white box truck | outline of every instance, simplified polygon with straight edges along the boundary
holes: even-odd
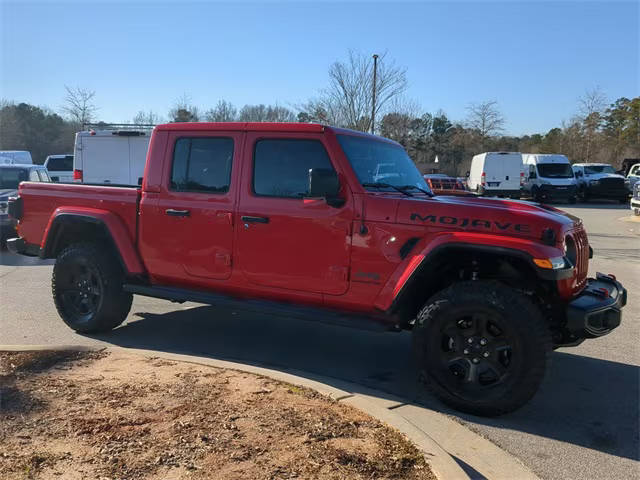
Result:
[[[98,184],[137,185],[143,175],[151,132],[147,130],[117,129],[113,130],[89,130],[76,133],[74,152],[74,163],[73,178],[74,182]]]
[[[566,200],[570,203],[576,203],[577,187],[572,168],[568,159],[565,155],[557,154],[523,154],[523,163],[525,180],[524,181],[523,191],[531,196],[536,202],[551,201],[558,199]]]
[[[486,152],[474,156],[472,161],[468,179],[468,185],[470,190],[480,195],[491,196],[501,196],[515,198],[520,198],[523,177],[522,166],[522,154],[517,152]]]

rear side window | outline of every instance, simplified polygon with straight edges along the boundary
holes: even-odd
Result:
[[[177,140],[175,145],[170,188],[175,191],[211,193],[222,193],[229,192],[234,145],[232,138],[220,137],[214,138],[181,138]]]
[[[309,170],[315,168],[334,169],[322,142],[315,140],[279,139],[267,140],[261,140],[256,143],[254,154],[254,170],[253,187],[255,194],[263,196],[294,198],[300,198],[308,195],[309,179]]]
[[[69,155],[64,157],[58,158],[50,158],[47,164],[47,169],[50,171],[73,171],[73,156]]]
[[[42,170],[37,170],[41,182],[49,182],[51,181],[47,171],[44,169],[40,169]]]
[[[40,180],[37,170],[31,170],[29,174],[29,181],[39,182]]]

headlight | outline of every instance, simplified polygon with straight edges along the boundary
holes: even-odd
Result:
[[[600,180],[590,180],[589,184],[592,185],[598,185],[600,184]]]

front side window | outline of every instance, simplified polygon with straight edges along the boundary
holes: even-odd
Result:
[[[254,153],[254,168],[253,189],[256,195],[289,198],[301,198],[307,196],[309,192],[309,170],[317,168],[334,169],[325,148],[321,142],[316,140],[282,139],[266,139],[256,142]]]
[[[175,144],[172,171],[170,186],[171,190],[185,192],[218,193],[224,193],[229,191],[233,156],[233,139],[224,137],[214,138],[179,138]]]
[[[392,185],[396,187],[416,187],[426,191],[430,190],[424,179],[404,149],[400,146],[386,142],[363,137],[348,135],[337,135],[340,145],[354,170],[361,184],[368,188],[379,188],[372,185],[379,184]]]

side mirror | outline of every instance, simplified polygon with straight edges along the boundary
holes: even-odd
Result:
[[[309,185],[308,196],[312,198],[324,197],[330,206],[337,207],[344,205],[345,201],[338,197],[340,186],[337,174],[333,169],[315,168],[309,170]]]
[[[529,174],[529,178],[532,179],[537,179],[537,173],[535,171],[531,171]]]
[[[470,177],[470,171],[468,171],[465,173],[465,177],[468,178]]]

